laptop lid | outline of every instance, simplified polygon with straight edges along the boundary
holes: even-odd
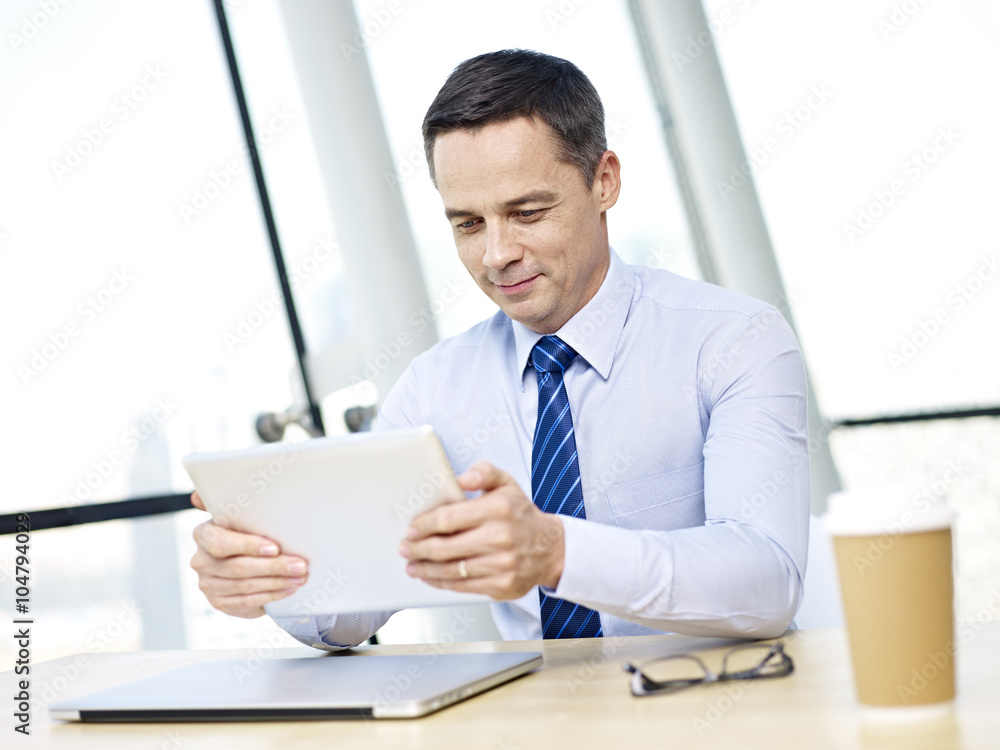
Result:
[[[381,655],[341,651],[325,656],[266,660],[256,671],[248,672],[245,660],[205,661],[49,706],[52,719],[92,722],[299,720],[309,719],[410,718],[426,715],[534,670],[544,663],[540,652],[519,652],[401,655]]]

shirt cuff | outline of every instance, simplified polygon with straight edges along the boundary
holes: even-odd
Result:
[[[647,583],[640,554],[642,547],[635,532],[560,514],[559,518],[564,525],[564,562],[562,575],[555,591],[547,590],[547,594],[595,608],[618,613],[630,610],[643,595],[643,583]]]
[[[326,616],[284,617],[272,618],[276,624],[302,643],[322,650],[340,650],[357,646],[368,638],[391,616],[392,612],[366,612]]]

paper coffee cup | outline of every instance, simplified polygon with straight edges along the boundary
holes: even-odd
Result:
[[[832,493],[823,522],[832,537],[849,640],[857,697],[868,719],[914,719],[939,715],[950,710],[955,694],[952,541],[951,529],[954,513],[941,496],[913,487],[894,487],[881,489]]]

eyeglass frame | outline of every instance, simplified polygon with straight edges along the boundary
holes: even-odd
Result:
[[[637,666],[627,661],[622,664],[623,670],[632,674],[630,681],[630,688],[634,697],[642,697],[675,693],[696,685],[747,679],[763,679],[786,676],[794,671],[794,663],[789,655],[785,652],[783,640],[771,644],[769,650],[760,662],[751,669],[734,672],[727,671],[727,664],[731,655],[740,650],[759,649],[768,644],[750,643],[739,644],[727,650],[723,656],[722,669],[717,673],[709,669],[701,658],[691,652],[664,656],[649,660]],[[661,661],[675,659],[689,659],[698,664],[705,676],[701,678],[688,678],[660,681],[654,680],[643,672],[644,667]],[[763,668],[776,656],[780,657],[779,670],[771,673],[762,673]]]

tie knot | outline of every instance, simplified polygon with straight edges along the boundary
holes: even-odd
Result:
[[[540,372],[564,372],[577,355],[575,350],[556,336],[545,336],[537,342],[532,351],[530,359],[536,370]]]

